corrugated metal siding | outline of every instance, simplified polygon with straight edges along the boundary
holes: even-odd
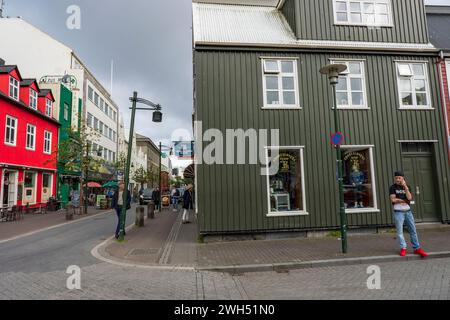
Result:
[[[281,11],[286,19],[291,28],[294,32],[297,30],[297,26],[295,4],[295,0],[286,0],[282,8],[281,7]]]
[[[326,78],[319,74],[318,69],[329,62],[328,58],[345,57],[341,55],[294,53],[197,51],[195,55],[196,89],[196,119],[203,121],[203,129],[216,128],[222,130],[240,128],[244,129],[253,128],[280,129],[281,145],[305,145],[304,156],[305,161],[307,210],[311,215],[304,217],[267,218],[267,194],[265,177],[260,175],[260,165],[198,165],[198,181],[200,229],[201,233],[323,228],[338,227],[337,201],[337,186],[335,182],[335,153],[328,140],[333,131],[331,89]],[[349,215],[349,224],[355,226],[392,224],[388,190],[392,182],[392,173],[402,166],[399,140],[438,140],[435,162],[441,209],[445,220],[450,220],[449,169],[446,153],[444,123],[438,92],[436,67],[432,58],[428,60],[434,111],[398,111],[397,87],[394,66],[394,59],[429,59],[400,56],[371,56],[347,55],[348,58],[366,59],[366,84],[370,110],[341,111],[341,127],[346,138],[346,144],[361,145],[375,145],[374,154],[378,203],[381,213],[358,213]],[[263,100],[260,56],[298,56],[299,81],[302,110],[261,110]]]
[[[237,46],[270,47],[281,47],[327,48],[333,50],[338,48],[355,49],[369,48],[380,50],[432,51],[438,51],[428,42],[423,43],[407,42],[397,42],[387,37],[379,37],[373,39],[377,32],[385,33],[392,30],[392,28],[384,28],[380,29],[363,27],[338,27],[333,26],[332,11],[329,17],[323,16],[322,11],[327,12],[327,2],[319,2],[315,14],[320,16],[301,18],[300,13],[310,9],[302,1],[301,5],[293,0],[286,3],[286,13],[290,22],[284,17],[282,12],[274,8],[268,7],[240,6],[203,4],[193,3],[193,18],[194,40],[195,45],[222,44]],[[295,29],[291,29],[289,23],[296,26],[303,37],[298,39],[294,33]],[[335,38],[340,34],[342,39],[336,40],[328,40],[320,33],[326,33],[326,37],[330,39]],[[371,36],[364,38],[362,30],[367,31]],[[345,32],[336,34],[337,27]],[[358,34],[353,34],[352,30],[358,30]],[[292,4],[295,10],[289,9]],[[410,37],[411,42],[416,40]]]
[[[293,2],[298,1],[300,10],[299,19],[296,23],[296,34],[299,39],[318,40],[353,41],[380,42],[409,43],[429,43],[428,38],[424,4],[423,0],[392,0],[393,22],[393,27],[385,27],[381,28],[360,26],[346,26],[334,25],[333,0],[289,0],[285,5],[292,6]],[[290,17],[286,19],[290,22]]]

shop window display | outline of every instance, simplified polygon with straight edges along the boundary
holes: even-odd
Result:
[[[369,148],[362,149],[349,148],[347,149],[343,149],[344,177],[344,198],[346,209],[365,209],[374,208],[374,195],[372,171],[371,157]]]
[[[300,149],[281,149],[277,158],[272,161],[279,161],[279,169],[277,173],[269,177],[270,210],[272,213],[305,211],[303,197],[302,174],[302,158]]]

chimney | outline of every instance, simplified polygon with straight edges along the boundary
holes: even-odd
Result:
[[[0,66],[4,66],[5,64],[5,60],[4,60],[0,58]]]

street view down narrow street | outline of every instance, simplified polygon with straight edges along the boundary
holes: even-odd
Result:
[[[145,1],[93,0],[0,0],[0,300],[139,301],[162,319],[289,319],[308,303],[324,303],[324,311],[338,310],[344,302],[450,301],[450,0],[163,0]]]

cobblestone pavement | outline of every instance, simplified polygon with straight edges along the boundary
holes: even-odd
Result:
[[[138,268],[121,267],[104,263],[95,264],[82,268],[81,279],[81,290],[67,290],[66,285],[67,275],[65,271],[37,272],[8,272],[0,274],[0,299],[110,299],[114,300],[145,299],[201,300],[206,299],[230,300],[241,299],[410,299],[450,299],[450,258],[429,260],[379,264],[381,271],[381,290],[368,290],[366,284],[368,276],[366,265],[305,269],[284,273],[267,272],[235,275],[207,272],[179,271],[160,271]]]
[[[381,271],[381,290],[368,290],[366,284],[368,276],[367,266],[359,265],[295,270],[288,273],[264,272],[235,275],[202,271],[158,270],[147,268],[120,266],[102,262],[91,255],[90,250],[112,234],[117,222],[114,214],[108,214],[76,222],[0,244],[0,299],[144,299],[198,300],[209,299],[225,300],[244,299],[450,299],[450,258],[397,262],[379,264]],[[70,275],[65,272],[70,265],[78,265],[81,269],[81,290],[70,290],[65,286]],[[127,225],[132,224],[134,216],[131,214],[127,216]]]

